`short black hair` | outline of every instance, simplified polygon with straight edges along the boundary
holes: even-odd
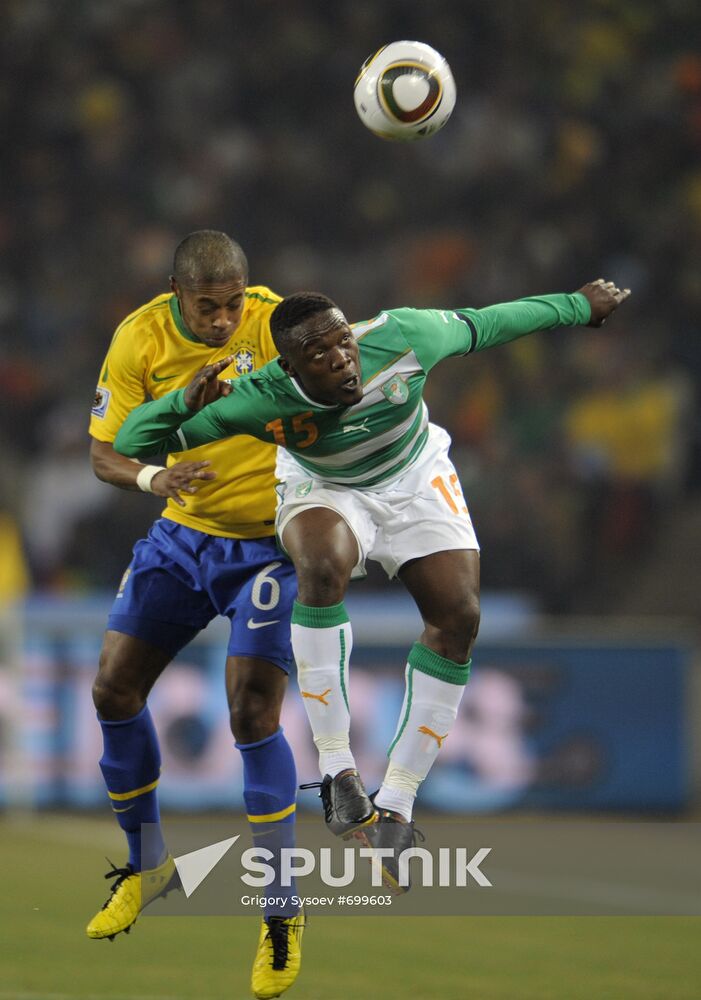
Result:
[[[178,283],[184,287],[225,283],[233,277],[242,276],[247,282],[248,276],[248,264],[246,256],[240,245],[223,232],[205,229],[192,232],[182,240],[175,250],[173,265],[173,276]]]
[[[310,317],[321,312],[339,308],[336,303],[323,294],[314,292],[299,292],[286,297],[275,307],[270,318],[270,328],[274,343],[280,354],[285,354],[290,342],[290,335],[294,329]]]

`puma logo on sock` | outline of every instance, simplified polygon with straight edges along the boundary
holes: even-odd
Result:
[[[328,702],[325,697],[330,693],[332,689],[328,687],[323,693],[319,694],[311,693],[312,692],[301,691],[302,697],[307,698],[318,700],[324,705],[328,706]]]
[[[425,734],[432,737],[437,741],[439,749],[442,747],[442,743],[447,736],[449,734],[447,733],[441,736],[436,733],[428,727],[423,725],[418,728],[418,732]]]

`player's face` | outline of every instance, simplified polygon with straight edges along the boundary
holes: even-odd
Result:
[[[360,401],[363,395],[358,346],[343,314],[339,309],[330,309],[312,317],[295,330],[295,339],[284,365],[289,373],[296,376],[307,393],[312,399],[326,404],[351,406]]]
[[[183,319],[189,331],[198,339],[208,346],[214,348],[225,347],[241,322],[245,301],[246,280],[238,275],[226,283],[185,287],[172,280],[171,287],[178,297]]]

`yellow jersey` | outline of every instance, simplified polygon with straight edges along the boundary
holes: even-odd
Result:
[[[234,361],[219,377],[230,378],[256,370],[277,356],[269,325],[270,314],[281,298],[264,286],[247,287],[241,323],[226,345],[212,349],[194,337],[184,324],[175,294],[161,294],[126,317],[116,330],[106,356],[97,387],[89,429],[92,436],[100,441],[112,443],[126,415],[148,398],[157,398],[187,385],[198,370],[232,353]],[[195,495],[183,495],[184,508],[169,499],[162,515],[179,523],[213,535],[238,538],[256,538],[274,535],[276,447],[242,434],[233,441],[219,440],[187,451],[187,461],[209,460],[217,479],[201,483]],[[168,466],[182,459],[183,452],[168,455]]]

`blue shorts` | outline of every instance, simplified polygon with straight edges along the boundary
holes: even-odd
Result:
[[[274,538],[238,539],[214,536],[187,527],[162,517],[154,523],[147,537],[136,542],[132,561],[124,574],[108,619],[108,629],[141,638],[174,656],[217,615],[227,616],[231,622],[228,655],[264,658],[288,672],[291,664],[290,618],[297,585],[292,563],[280,550]]]

